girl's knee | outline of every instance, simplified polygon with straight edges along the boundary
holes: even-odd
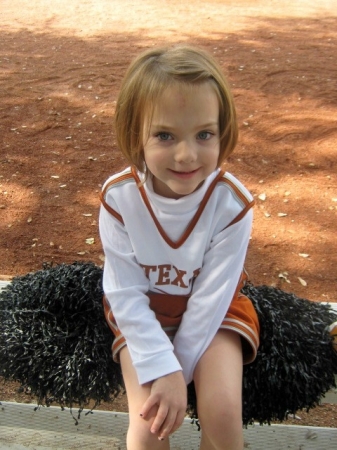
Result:
[[[242,450],[243,446],[243,436],[242,421],[237,418],[233,418],[230,414],[228,414],[218,417],[213,416],[206,419],[207,420],[200,421],[202,434],[204,435],[204,442],[208,442],[205,447],[201,446],[201,450],[224,450]]]
[[[228,402],[222,405],[214,405],[215,407],[204,408],[198,412],[202,432],[210,443],[204,447],[205,449],[216,450],[242,450],[243,446],[243,431],[241,407],[234,403]],[[202,445],[200,450],[203,450]]]
[[[130,422],[127,437],[127,446],[128,450],[169,450],[169,440],[159,441],[158,436],[151,433],[151,429],[152,421],[145,420],[140,416],[136,417],[130,418]]]
[[[202,429],[209,430],[210,432],[227,434],[230,429],[236,432],[242,431],[242,419],[241,414],[234,410],[227,410],[225,411],[217,411],[217,413],[206,414],[199,414],[199,418]]]

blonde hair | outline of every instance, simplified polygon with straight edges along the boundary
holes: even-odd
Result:
[[[176,83],[183,83],[189,85],[196,85],[208,82],[212,84],[218,97],[219,105],[220,150],[218,162],[218,167],[229,156],[236,146],[238,135],[238,130],[235,107],[229,85],[220,67],[210,54],[202,50],[188,46],[177,46],[151,49],[139,55],[130,65],[123,80],[116,106],[115,119],[115,127],[117,143],[120,149],[130,164],[135,166],[142,172],[146,171],[144,164],[143,148],[144,144],[144,125],[152,116],[156,102],[166,88]]]

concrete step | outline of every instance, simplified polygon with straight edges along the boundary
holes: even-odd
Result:
[[[97,411],[87,415],[83,412],[77,425],[68,409],[62,411],[59,407],[42,407],[35,411],[35,405],[3,402],[0,406],[0,450],[10,449],[15,450],[72,450],[79,449],[112,450],[126,450],[125,440],[129,414],[116,412]],[[280,425],[262,426],[256,425],[244,430],[245,448],[252,450],[287,450],[291,449],[312,450],[337,450],[337,428],[310,427],[300,426]],[[171,450],[195,450],[199,449],[200,433],[196,425],[192,423],[190,419],[186,419],[180,429],[170,438]]]

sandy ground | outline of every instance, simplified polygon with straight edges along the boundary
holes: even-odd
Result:
[[[262,0],[256,1],[138,0],[60,0],[56,2],[17,0],[2,0],[0,20],[0,128],[1,138],[0,169],[0,280],[40,269],[44,262],[69,263],[78,260],[89,260],[102,265],[103,255],[98,235],[97,218],[99,206],[98,194],[105,178],[126,165],[115,145],[113,126],[114,106],[122,77],[131,59],[141,50],[156,45],[182,43],[194,44],[210,51],[218,58],[231,83],[238,111],[241,138],[236,151],[224,167],[235,175],[249,188],[256,198],[254,229],[247,259],[247,268],[254,284],[275,285],[302,297],[322,301],[337,301],[337,246],[336,235],[337,195],[336,153],[337,139],[337,5],[335,0]]]
[[[256,197],[255,222],[247,264],[253,283],[280,286],[301,296],[317,300],[335,301],[337,244],[334,236],[337,203],[336,156],[336,39],[337,7],[335,1],[312,2],[302,1],[188,1],[62,1],[57,2],[2,0],[0,53],[1,61],[0,122],[2,141],[0,168],[1,261],[0,274],[4,277],[41,269],[43,262],[72,262],[81,258],[101,265],[102,253],[97,231],[98,195],[102,182],[112,173],[125,165],[114,142],[113,121],[114,105],[121,79],[131,58],[144,48],[165,43],[193,43],[211,51],[220,61],[231,82],[238,110],[241,135],[237,150],[224,166],[243,181]],[[87,244],[86,239],[94,237],[94,244]]]

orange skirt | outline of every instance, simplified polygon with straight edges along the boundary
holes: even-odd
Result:
[[[259,343],[259,338],[260,330],[258,318],[256,312],[250,299],[240,292],[247,279],[246,273],[244,271],[226,315],[221,324],[220,329],[230,330],[238,333],[241,337],[243,353],[243,362],[246,364],[253,362],[256,356]],[[175,296],[162,294],[148,293],[150,301],[150,307],[155,313],[157,319],[168,336],[172,341],[179,327],[184,313],[186,309],[189,297],[181,296]],[[115,362],[119,362],[119,351],[126,345],[126,341],[118,327],[109,304],[105,296],[103,298],[104,311],[107,322],[115,337],[112,347],[112,354]]]

